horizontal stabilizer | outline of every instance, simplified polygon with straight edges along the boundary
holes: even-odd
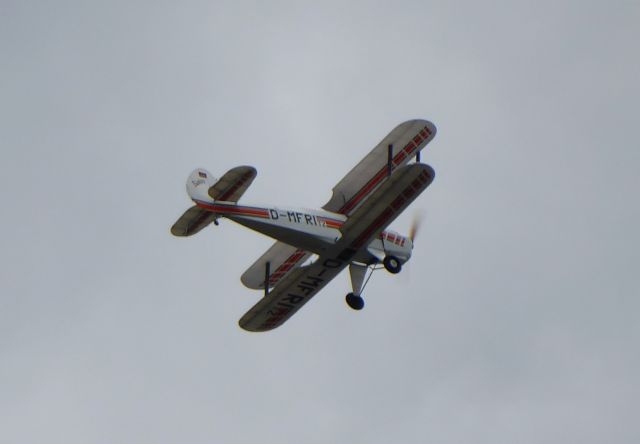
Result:
[[[216,215],[213,213],[195,206],[193,206],[186,211],[171,228],[171,232],[173,235],[183,237],[195,234],[207,226],[216,219]]]
[[[209,188],[208,193],[210,197],[217,201],[237,202],[246,191],[257,175],[257,170],[250,166],[239,166],[230,170],[219,180],[215,184]]]

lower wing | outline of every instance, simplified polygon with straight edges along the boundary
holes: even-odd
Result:
[[[281,325],[296,312],[346,267],[349,263],[321,257],[317,261],[307,266],[298,268],[286,277],[273,291],[269,293],[248,311],[239,321],[240,328],[254,332],[261,332],[273,329]]]
[[[306,261],[311,256],[310,252],[296,248],[278,240],[257,260],[245,272],[241,277],[242,283],[247,287],[253,289],[264,289],[265,273],[268,263],[269,265],[269,287],[273,287],[279,284],[280,281]]]

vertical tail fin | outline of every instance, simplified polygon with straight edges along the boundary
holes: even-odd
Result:
[[[186,211],[174,224],[171,228],[171,233],[176,236],[190,236],[200,231],[211,223],[216,221],[217,216],[213,213],[201,208],[197,206],[193,206]],[[213,201],[207,191],[218,181],[206,169],[198,168],[189,174],[186,184],[186,189],[189,196],[192,200],[208,202]]]
[[[209,189],[217,183],[217,179],[211,175],[211,173],[202,168],[198,168],[191,173],[188,178],[186,184],[187,193],[192,200],[211,201],[212,199],[208,193]]]
[[[188,178],[186,186],[189,196],[194,200],[209,201],[214,200],[232,202],[237,202],[251,184],[257,174],[256,168],[248,166],[239,166],[228,171],[218,180],[214,177],[207,170],[200,168],[193,171]]]
[[[239,166],[230,170],[219,180],[212,176],[210,172],[202,168],[195,169],[189,176],[186,183],[187,192],[191,199],[197,202],[204,202],[211,203],[215,201],[236,202],[244,193],[257,175],[256,169],[249,166]],[[212,222],[216,223],[217,215],[206,209],[194,206],[186,211],[171,228],[172,235],[181,236],[190,236],[201,230]]]

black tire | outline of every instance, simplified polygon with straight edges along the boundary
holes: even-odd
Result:
[[[352,293],[350,293],[346,295],[346,302],[348,306],[352,309],[357,311],[362,309],[364,306],[364,301],[362,297],[361,296],[357,296]]]
[[[400,272],[402,268],[402,265],[400,261],[397,257],[393,256],[386,256],[383,261],[384,266],[387,271],[393,274],[396,274]]]

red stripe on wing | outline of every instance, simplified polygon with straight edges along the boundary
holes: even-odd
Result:
[[[349,212],[359,204],[363,198],[369,194],[388,174],[387,166],[385,166],[356,194],[338,210],[338,213],[345,214]],[[431,132],[428,127],[425,126],[410,142],[406,144],[404,148],[392,159],[393,164],[397,166],[407,157],[410,157],[420,144],[430,136]]]
[[[272,287],[289,271],[306,255],[306,251],[298,249],[284,262],[270,275],[269,279],[269,283]]]
[[[267,209],[251,207],[245,207],[230,205],[211,204],[204,202],[196,202],[197,206],[218,213],[225,215],[248,216],[252,217],[269,218],[269,213]]]
[[[423,172],[396,197],[392,202],[373,222],[367,229],[363,231],[359,237],[351,244],[352,248],[357,249],[363,246],[364,244],[376,230],[385,225],[394,214],[401,209],[408,199],[415,195],[429,179],[428,173]]]

